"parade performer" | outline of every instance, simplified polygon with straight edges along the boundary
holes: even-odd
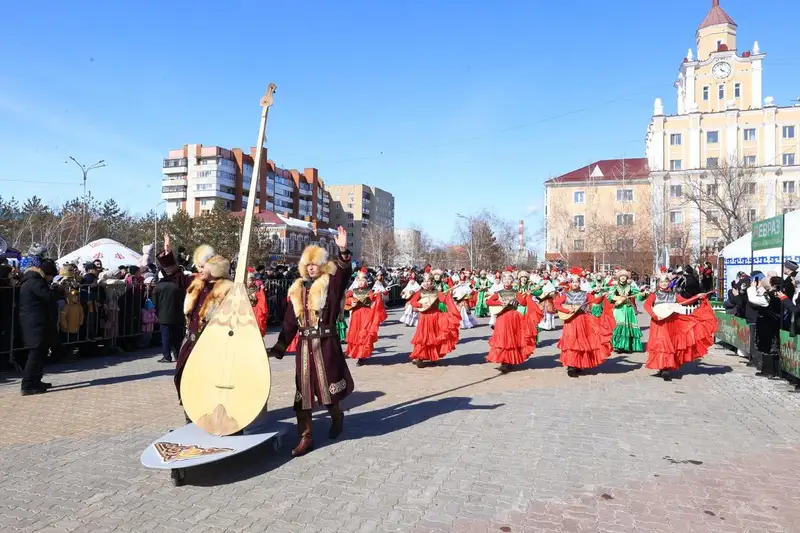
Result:
[[[461,321],[461,315],[452,298],[452,294],[439,291],[435,288],[434,277],[431,273],[425,272],[420,290],[411,297],[409,305],[419,312],[419,319],[416,331],[411,341],[413,347],[410,357],[413,363],[420,367],[427,363],[435,364],[438,360],[454,350],[459,338],[459,329]],[[439,304],[444,304],[446,311],[440,311]]]
[[[580,279],[574,275],[570,281],[569,290],[555,298],[554,305],[564,321],[563,334],[557,345],[561,352],[560,360],[563,366],[567,367],[568,376],[577,378],[581,370],[599,366],[612,353],[611,340],[614,327],[613,316],[609,305],[599,318],[592,315],[589,311],[591,304],[605,301],[602,297],[580,290]]]
[[[201,245],[193,253],[193,264],[198,273],[194,275],[186,275],[173,255],[169,236],[165,235],[163,252],[158,255],[157,260],[164,275],[186,291],[184,302],[184,311],[186,326],[186,336],[178,354],[174,382],[178,396],[180,401],[180,386],[183,371],[200,335],[213,314],[225,298],[233,285],[230,279],[230,262],[215,252],[211,246]]]
[[[452,288],[451,292],[455,303],[459,310],[461,318],[461,329],[471,329],[478,325],[477,321],[473,315],[470,306],[471,296],[473,291],[471,287],[470,282],[466,276],[465,272],[461,272],[459,282]]]
[[[287,307],[278,340],[269,354],[281,359],[293,338],[298,335],[298,352],[296,358],[296,391],[294,403],[297,419],[300,442],[291,452],[296,458],[313,450],[312,415],[315,399],[329,410],[332,421],[328,436],[334,440],[342,433],[344,415],[338,403],[353,391],[354,385],[339,338],[335,329],[347,284],[352,272],[351,254],[347,249],[347,231],[340,226],[335,241],[340,250],[336,261],[329,261],[326,250],[316,245],[307,246],[303,252],[298,266],[301,277],[292,284],[288,292],[290,303]]]
[[[640,290],[630,283],[630,273],[626,270],[619,270],[616,274],[616,282],[613,287],[609,289],[607,297],[614,307],[613,313],[616,325],[612,339],[612,346],[617,353],[631,353],[644,351],[642,340],[642,334],[637,319],[637,313],[635,299],[644,300],[647,296],[646,292]]]
[[[658,371],[656,375],[669,382],[672,378],[672,374],[684,364],[705,356],[713,343],[718,324],[716,317],[704,294],[687,299],[682,297],[670,288],[670,277],[662,274],[658,280],[657,291],[647,296],[643,308],[651,316],[651,320],[647,350],[648,357],[646,367]],[[690,305],[698,299],[702,300],[700,306],[688,315],[676,308],[676,304],[682,306]],[[672,308],[667,316],[657,312],[662,304]]]
[[[400,320],[407,327],[415,327],[418,323],[419,313],[408,303],[405,306],[404,312]],[[415,293],[419,291],[421,288],[419,284],[416,280],[416,274],[412,272],[408,282],[401,293],[401,297],[408,302]]]
[[[517,282],[514,286],[514,290],[519,293],[526,294],[530,294],[531,289],[530,282],[530,275],[527,271],[521,270],[517,275]],[[518,309],[520,313],[525,314],[527,313],[527,306],[521,303],[520,308]]]
[[[542,315],[543,317],[538,327],[542,330],[551,331],[555,329],[555,323],[556,309],[554,304],[554,300],[556,296],[556,291],[555,287],[549,279],[545,280],[543,278],[543,283],[540,294],[536,297],[542,310]]]
[[[475,304],[475,317],[482,318],[489,316],[489,308],[486,303],[487,297],[487,293],[494,283],[487,276],[486,270],[481,270],[478,278],[474,284],[474,288],[477,294],[477,298]]]
[[[498,370],[504,373],[510,372],[517,365],[524,363],[534,352],[537,340],[537,326],[541,318],[541,311],[530,295],[513,290],[513,274],[509,268],[502,276],[504,288],[490,296],[487,302],[489,306],[501,308],[498,314],[492,336],[489,341],[490,349],[486,360],[500,365]],[[527,311],[524,315],[519,312],[519,307],[525,307]]]
[[[501,272],[497,271],[494,276],[493,280],[493,284],[487,292],[488,296],[490,296],[498,291],[503,289],[503,284],[501,278]],[[495,329],[494,328],[496,322],[497,314],[490,311],[490,319],[489,324],[491,329]]]
[[[255,317],[261,333],[262,337],[266,335],[269,313],[265,290],[262,281],[255,278],[254,273],[251,266],[248,270],[248,283],[247,281],[249,299],[253,309]]]
[[[433,270],[433,277],[434,287],[437,291],[445,294],[449,292],[452,287],[452,283],[449,276],[445,276],[443,271],[441,269]],[[438,305],[440,312],[446,312],[447,310],[446,305],[441,301]]]
[[[363,269],[357,274],[358,288],[347,292],[345,299],[345,308],[350,314],[350,325],[347,335],[347,347],[345,352],[349,357],[357,360],[357,366],[363,365],[365,360],[372,355],[375,343],[378,339],[378,332],[380,325],[387,317],[381,293],[368,288],[367,269]]]
[[[608,288],[605,277],[602,273],[597,273],[590,284],[591,288],[594,293],[599,295],[601,294],[606,295],[608,291]],[[597,317],[601,316],[603,309],[603,303],[592,304],[591,311],[592,315]]]

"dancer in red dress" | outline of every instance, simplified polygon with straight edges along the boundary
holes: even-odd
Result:
[[[420,290],[413,295],[407,304],[419,312],[419,319],[416,330],[411,342],[413,347],[410,357],[413,363],[420,367],[427,363],[435,363],[447,354],[454,350],[459,339],[459,328],[461,320],[461,315],[453,300],[452,295],[441,292],[434,288],[434,278],[430,271],[425,271]],[[446,311],[439,310],[439,303],[445,307]]]
[[[494,330],[489,342],[490,349],[486,361],[500,364],[498,370],[503,373],[507,373],[513,370],[515,366],[523,363],[534,353],[538,334],[537,326],[542,317],[541,310],[534,300],[527,294],[513,291],[514,278],[511,269],[507,269],[502,275],[503,288],[491,295],[487,301],[487,305],[491,308],[501,307],[496,320]],[[522,306],[526,308],[525,316],[517,309]]]
[[[262,337],[266,335],[269,312],[263,281],[254,279],[252,267],[248,269],[248,294]]]
[[[569,290],[555,298],[554,306],[564,321],[562,336],[557,345],[561,352],[561,362],[570,377],[578,377],[581,370],[597,367],[610,356],[612,350],[611,339],[615,325],[610,305],[602,297],[581,290],[579,277],[573,275],[570,279]],[[604,302],[604,309],[601,317],[596,317],[591,314],[591,304]]]
[[[713,342],[717,327],[717,319],[704,294],[686,299],[669,289],[670,281],[669,276],[663,275],[659,278],[657,291],[649,295],[644,304],[644,309],[652,317],[646,350],[649,356],[645,367],[659,371],[655,376],[670,382],[673,373],[684,364],[705,356]],[[678,306],[688,305],[701,298],[700,306],[690,314],[684,314]],[[672,311],[668,315],[662,309]]]
[[[345,310],[350,312],[350,322],[347,334],[347,346],[345,352],[349,357],[357,360],[357,366],[363,365],[366,359],[372,355],[375,343],[378,339],[378,331],[381,323],[386,320],[387,316],[381,293],[368,289],[367,271],[365,267],[356,276],[357,287],[353,290],[347,291],[345,299]]]

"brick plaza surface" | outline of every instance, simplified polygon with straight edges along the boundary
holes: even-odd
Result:
[[[543,334],[535,356],[518,372],[502,376],[484,360],[490,331],[486,325],[463,333],[458,349],[437,367],[418,369],[407,362],[413,330],[397,324],[397,310],[382,329],[376,356],[364,367],[351,366],[357,390],[346,402],[345,435],[337,442],[327,442],[328,415],[321,411],[315,423],[317,449],[306,457],[291,460],[288,453],[296,440],[292,411],[294,359],[274,361],[269,427],[287,430],[284,449],[275,454],[266,445],[221,462],[188,470],[185,487],[172,487],[167,471],[146,470],[138,461],[143,449],[167,430],[183,423],[171,378],[172,366],[155,363],[159,356],[148,354],[113,356],[48,369],[55,389],[44,396],[19,397],[19,378],[0,375],[0,531],[105,532],[109,531],[442,532],[800,532],[800,399],[785,382],[760,379],[736,357],[718,348],[700,364],[687,367],[682,378],[666,384],[642,366],[644,355],[616,356],[590,375],[570,380],[558,363],[556,343],[561,331]]]

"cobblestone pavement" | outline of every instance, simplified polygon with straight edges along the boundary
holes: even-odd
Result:
[[[295,439],[291,408],[294,359],[274,362],[269,426],[287,430],[286,446],[277,454],[262,446],[225,461],[187,471],[187,486],[173,488],[166,472],[143,469],[138,460],[143,449],[167,430],[182,423],[168,365],[156,363],[157,355],[113,356],[47,369],[56,389],[42,396],[19,397],[19,380],[0,376],[2,427],[0,434],[0,531],[105,532],[109,531],[400,532],[800,532],[800,400],[785,382],[760,379],[736,357],[718,348],[701,364],[688,366],[682,378],[666,384],[642,366],[644,354],[612,358],[593,374],[570,380],[558,363],[555,344],[560,332],[544,333],[536,354],[521,371],[502,376],[484,360],[490,330],[485,325],[463,333],[458,350],[437,367],[418,369],[407,362],[411,329],[398,325],[396,310],[383,328],[377,355],[365,367],[352,367],[357,389],[349,400],[344,437],[335,443],[324,440],[328,422],[323,412],[315,423],[317,450],[303,458],[288,460]]]

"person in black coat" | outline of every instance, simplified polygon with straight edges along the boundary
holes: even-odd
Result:
[[[49,349],[57,345],[58,335],[57,323],[58,317],[58,303],[50,288],[50,284],[57,273],[57,268],[54,261],[35,257],[29,259],[20,283],[19,308],[19,318],[20,330],[25,348],[29,351],[21,385],[22,395],[40,394],[47,391],[52,385],[42,381],[44,365]]]
[[[183,306],[186,293],[181,287],[162,270],[162,277],[157,283],[153,292],[152,300],[155,306],[161,333],[162,357],[158,362],[169,363],[173,361],[173,352],[176,359],[185,334],[185,318],[183,310]]]
[[[683,282],[681,286],[680,295],[684,298],[691,298],[701,293],[702,292],[699,280],[693,268],[688,264],[684,266],[683,273]]]

